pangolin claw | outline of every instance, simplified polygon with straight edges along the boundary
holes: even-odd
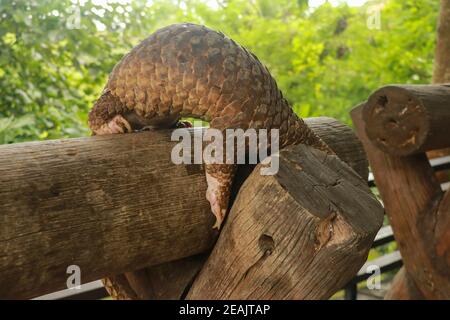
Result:
[[[97,135],[113,134],[126,133],[132,132],[132,129],[130,125],[126,119],[120,115],[117,115],[113,118],[96,130],[93,131]]]

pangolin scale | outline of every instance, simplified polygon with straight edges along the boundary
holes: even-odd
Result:
[[[224,35],[203,26],[185,23],[172,25],[158,30],[134,48],[114,67],[104,91],[89,114],[89,126],[95,134],[123,133],[147,127],[171,127],[182,117],[191,117],[209,121],[210,127],[222,130],[232,128],[279,129],[279,144],[281,148],[288,145],[302,143],[330,152],[329,148],[317,137],[293,111],[277,86],[276,82],[268,70],[253,54]],[[230,189],[236,165],[206,165],[208,188],[207,197],[220,225],[227,208]],[[129,280],[137,281],[132,272],[103,281],[112,296],[119,299],[136,298]]]

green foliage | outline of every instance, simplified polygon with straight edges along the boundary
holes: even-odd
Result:
[[[0,118],[0,144],[4,144],[14,139],[14,137],[18,136],[23,129],[31,127],[35,124],[35,120],[33,114],[28,114],[30,115],[25,115],[19,118],[10,117]]]
[[[348,111],[351,107],[367,98],[371,91],[386,83],[427,83],[431,81],[438,2],[434,0],[397,0],[373,1],[363,7],[353,8],[343,5],[336,7],[326,4],[314,10],[308,8],[308,1],[298,0],[271,1],[267,0],[220,0],[213,6],[211,1],[185,0],[152,1],[138,0],[128,3],[83,0],[75,5],[69,0],[50,1],[0,0],[0,143],[86,135],[89,131],[87,127],[87,113],[94,100],[98,97],[114,64],[131,48],[157,28],[176,22],[196,22],[220,30],[251,50],[269,67],[287,98],[301,116],[328,115],[349,123]],[[385,3],[381,13],[381,30],[370,30],[367,26],[367,8],[375,3]]]

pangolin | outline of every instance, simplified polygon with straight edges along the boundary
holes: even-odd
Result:
[[[172,25],[159,29],[126,54],[114,68],[100,97],[96,102],[89,114],[89,125],[94,134],[128,133],[145,127],[164,128],[175,126],[181,117],[189,117],[198,118],[209,122],[210,127],[222,130],[233,128],[250,129],[279,129],[279,147],[301,143],[332,153],[328,147],[293,111],[277,86],[276,82],[267,69],[256,56],[223,34],[212,30],[204,26],[188,23]],[[210,203],[212,212],[216,217],[218,227],[226,216],[231,185],[237,165],[221,164],[207,164],[205,167],[208,187],[206,197]],[[127,279],[133,278],[133,272],[126,275],[107,279],[104,282],[111,295],[117,298],[133,298]]]

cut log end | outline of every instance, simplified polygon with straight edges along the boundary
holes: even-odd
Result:
[[[450,121],[450,85],[390,85],[379,89],[370,96],[363,112],[363,119],[366,124],[365,129],[367,136],[376,147],[389,154],[397,156],[405,156],[437,149],[445,148],[450,146],[450,137],[448,133],[448,125]]]
[[[364,121],[370,125],[366,126],[366,133],[373,143],[380,149],[389,153],[396,153],[400,155],[405,155],[413,153],[423,145],[429,130],[429,123],[426,119],[427,117],[426,112],[420,100],[412,95],[406,90],[400,87],[389,86],[377,90],[368,100],[367,106],[364,110]]]

